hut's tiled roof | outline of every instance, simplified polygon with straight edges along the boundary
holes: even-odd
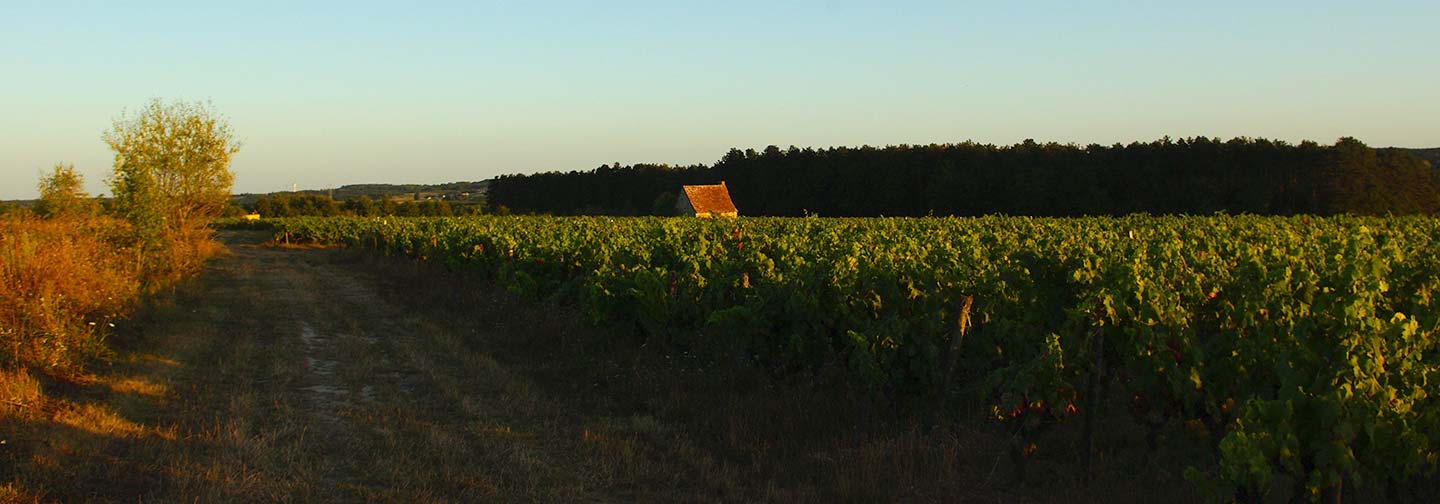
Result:
[[[723,183],[715,185],[684,185],[683,189],[690,203],[696,214],[712,213],[717,214],[732,214],[738,212],[730,197],[727,187]]]

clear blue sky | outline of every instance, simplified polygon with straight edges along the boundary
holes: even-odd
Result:
[[[60,161],[76,163],[92,193],[103,192],[112,157],[100,137],[125,109],[136,109],[152,98],[209,101],[228,118],[245,145],[234,163],[237,193],[327,187],[349,183],[478,180],[504,173],[586,169],[610,162],[710,163],[731,147],[869,145],[974,141],[1005,144],[1024,140],[1113,143],[1170,136],[1260,136],[1293,141],[1354,136],[1373,146],[1440,147],[1440,1],[1189,2],[1184,7],[1168,2],[908,2],[547,2],[429,2],[423,8],[366,2],[236,2],[212,7],[205,2],[81,2],[0,0],[0,198],[31,198],[39,172]]]

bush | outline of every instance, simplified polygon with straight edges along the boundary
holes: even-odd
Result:
[[[146,280],[160,279],[162,284],[195,271],[215,246],[209,239],[211,221],[220,216],[228,205],[234,176],[229,169],[230,158],[238,152],[239,144],[234,138],[228,123],[206,105],[181,102],[168,104],[156,99],[133,116],[118,120],[104,138],[116,155],[113,175],[109,182],[114,195],[113,206],[117,214],[128,221],[142,252]]]
[[[59,217],[46,220],[17,215],[0,217],[0,348],[0,362],[10,365],[34,366],[53,374],[77,370],[84,360],[104,353],[103,340],[111,321],[125,313],[137,300],[141,291],[136,248],[128,244],[129,226],[117,219]]]

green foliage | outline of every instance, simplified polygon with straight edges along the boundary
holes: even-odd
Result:
[[[280,217],[311,216],[333,216],[342,215],[342,208],[340,204],[328,196],[310,193],[276,193],[276,194],[260,196],[249,208],[252,212],[257,213],[265,218]]]
[[[155,99],[133,115],[116,120],[111,131],[106,133],[105,140],[115,154],[114,173],[109,181],[118,213],[131,222],[142,241],[149,247],[160,246],[165,241],[186,240],[223,212],[227,206],[234,175],[229,169],[230,160],[239,148],[228,123],[206,105],[182,102],[168,103]]]
[[[35,205],[34,212],[41,217],[56,217],[61,216],[80,217],[93,215],[99,212],[98,204],[84,191],[83,176],[76,172],[73,165],[61,163],[55,165],[50,173],[42,176],[37,185],[40,195]]]
[[[366,217],[379,216],[379,210],[374,202],[367,196],[362,196],[357,199],[347,202],[346,206],[354,215]]]
[[[1128,398],[1135,418],[1154,425],[1192,425],[1207,433],[1218,466],[1189,470],[1192,480],[1208,480],[1224,495],[1309,495],[1340,486],[1386,488],[1420,475],[1433,475],[1440,458],[1440,409],[1434,389],[1440,378],[1440,315],[1434,299],[1440,287],[1440,220],[1432,217],[1133,217],[1055,219],[1010,217],[819,219],[754,218],[730,220],[640,218],[294,219],[275,223],[288,236],[408,255],[496,280],[518,294],[578,302],[595,321],[635,325],[650,342],[681,350],[713,342],[755,363],[778,370],[847,368],[855,381],[897,398],[924,398],[939,378],[941,350],[953,333],[963,299],[974,296],[973,329],[961,346],[959,385],[989,402],[994,419],[1023,438],[1086,413],[1087,378],[1100,375]]]
[[[75,171],[74,164],[56,163],[48,175],[40,176],[40,183],[36,185],[40,192],[40,199],[35,201],[35,214],[44,217],[54,217],[63,216],[76,217],[93,216],[99,212],[99,204],[85,193],[85,177]]]
[[[678,200],[677,192],[663,192],[657,196],[652,206],[651,216],[674,216],[676,213],[676,207]]]
[[[438,217],[454,216],[455,214],[449,202],[442,200],[402,201],[398,203],[390,199],[383,199],[377,202],[372,200],[366,195],[341,203],[325,195],[300,192],[302,193],[278,193],[258,197],[249,209],[265,218],[277,218],[311,216],[320,216],[324,217],[344,215],[363,216],[386,216],[395,215],[409,217],[427,216]]]
[[[113,197],[108,205],[111,213],[129,222],[132,235],[139,247],[147,289],[158,288],[197,270],[215,246],[209,239],[209,224],[224,212],[229,203],[233,174],[229,169],[230,160],[239,148],[227,122],[206,105],[181,102],[166,103],[156,98],[133,115],[118,119],[103,138],[115,153],[113,174],[108,181]]]

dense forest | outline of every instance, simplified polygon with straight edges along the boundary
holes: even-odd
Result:
[[[1404,149],[1374,149],[1353,138],[1342,138],[1332,145],[1238,138],[1227,141],[1202,137],[1175,140],[1167,138],[1151,142],[1112,146],[1025,142],[1007,147],[973,143],[815,149],[769,147],[762,151],[733,149],[712,166],[606,165],[590,171],[501,176],[491,182],[487,196],[489,209],[522,213],[636,215],[669,213],[681,184],[726,182],[742,215],[904,216],[1005,214],[1050,216],[1115,215],[1143,212],[1159,214],[1209,214],[1219,212],[1265,214],[1397,214],[1434,213],[1440,210],[1440,172],[1429,162]]]

